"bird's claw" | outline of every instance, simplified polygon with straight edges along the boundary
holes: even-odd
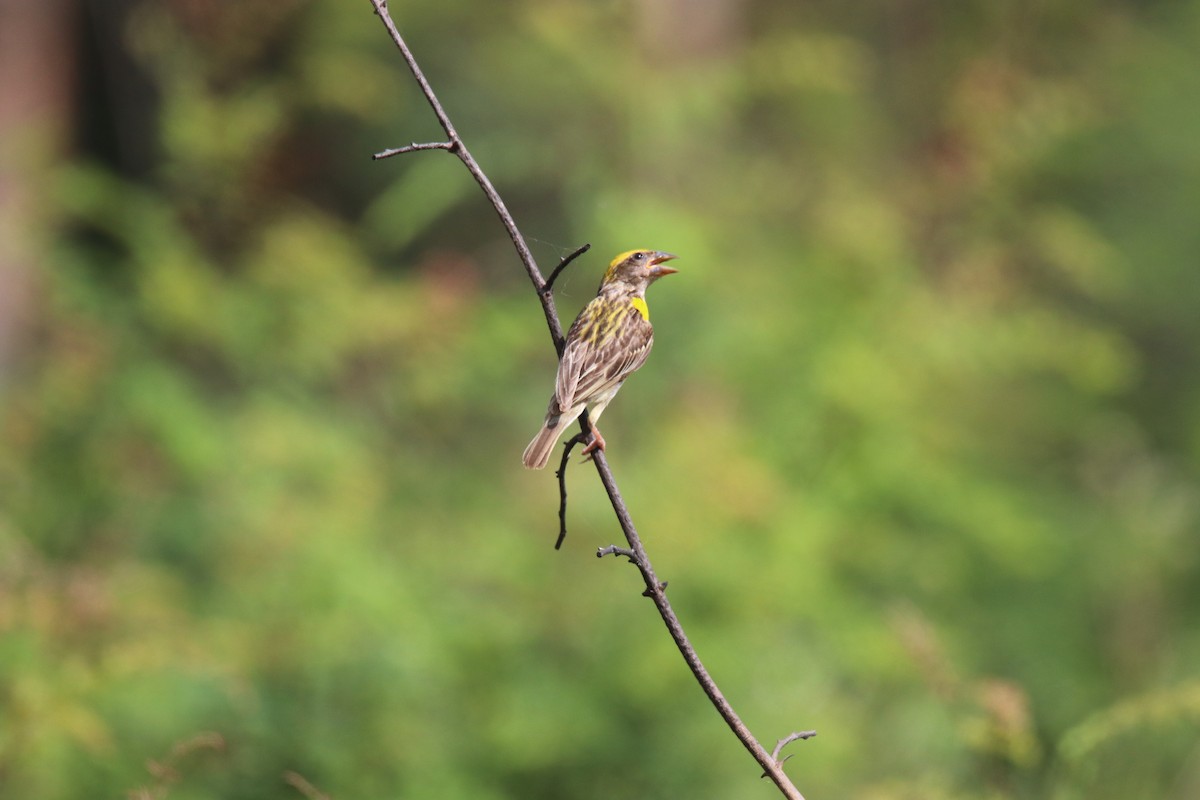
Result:
[[[582,452],[584,457],[582,461],[584,463],[593,460],[594,453],[598,450],[603,452],[606,447],[605,441],[597,428],[593,427],[591,439]]]

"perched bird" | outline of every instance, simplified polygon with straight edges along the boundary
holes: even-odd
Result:
[[[666,252],[642,249],[622,253],[613,260],[605,273],[596,297],[582,310],[568,331],[557,374],[555,388],[542,428],[524,451],[523,461],[525,468],[542,469],[561,434],[588,406],[592,437],[584,454],[605,449],[605,442],[595,424],[627,378],[643,365],[653,344],[653,331],[645,298],[646,288],[659,278],[678,271],[663,263],[676,257]]]

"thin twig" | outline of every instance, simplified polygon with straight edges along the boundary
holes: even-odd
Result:
[[[453,142],[440,142],[418,143],[414,142],[412,144],[379,152],[372,156],[372,160],[379,160],[384,159],[398,155],[417,151],[441,149],[453,151],[457,145]]]
[[[558,277],[572,261],[589,250],[591,246],[590,243],[586,243],[562,259],[552,272],[539,292],[543,294],[551,292],[555,281]]]
[[[559,513],[560,527],[559,534],[555,544],[555,550],[560,549],[567,533],[566,520],[567,499],[566,476],[566,471],[570,454],[576,445],[584,443],[587,439],[584,433],[580,432],[566,442],[560,465],[556,473],[559,485],[560,497]]]
[[[652,599],[670,634],[701,687],[738,738],[788,800],[805,800],[778,763],[755,738],[731,707],[702,663],[684,632],[666,596],[665,584],[658,581],[603,452],[595,451],[593,461],[630,548],[633,563],[638,567],[646,586],[645,595]],[[462,141],[387,11],[387,0],[370,0],[421,89],[453,148],[449,149],[460,159],[486,195],[509,235],[539,297],[556,350],[561,358],[564,343],[562,327],[557,315],[552,294],[513,218],[497,192]],[[586,412],[580,418],[581,433],[591,432]]]

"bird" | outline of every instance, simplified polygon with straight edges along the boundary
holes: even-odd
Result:
[[[542,427],[523,453],[523,465],[529,469],[543,469],[562,432],[588,408],[592,438],[583,451],[586,456],[606,447],[605,441],[596,426],[601,415],[628,377],[644,364],[653,344],[653,329],[645,296],[647,287],[660,278],[679,271],[664,263],[677,257],[669,253],[650,249],[636,249],[619,254],[611,262],[603,277],[597,295],[584,307],[568,330],[558,368],[554,390]]]

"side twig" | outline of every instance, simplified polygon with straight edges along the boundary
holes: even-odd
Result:
[[[586,243],[562,259],[555,269],[551,273],[544,285],[539,291],[540,294],[550,293],[557,278],[565,269],[572,262],[581,255],[587,252],[591,247],[590,243]]]
[[[794,732],[778,740],[771,754],[772,759],[781,765],[789,759],[791,755],[781,761],[779,759],[779,754],[785,746],[793,741],[810,739],[817,735],[817,731],[813,730]],[[766,772],[760,777],[767,777]]]
[[[566,442],[559,468],[555,473],[558,480],[560,496],[559,515],[560,527],[558,537],[555,544],[555,549],[559,550],[567,534],[566,519],[567,500],[566,471],[570,455],[574,447],[587,441],[587,436],[581,431]]]
[[[372,160],[379,160],[415,151],[441,149],[453,151],[456,146],[454,142],[441,142],[419,143],[413,143],[409,145],[382,151],[373,155]]]
[[[665,587],[657,578],[602,450],[593,453],[593,462],[627,541],[630,549],[611,547],[608,552],[629,557],[638,569],[646,586],[645,595],[652,599],[672,638],[701,687],[739,740],[761,766],[766,774],[789,800],[805,800],[784,772],[780,763],[757,740],[734,711],[696,654],[666,596]],[[396,148],[397,153],[425,149],[447,149],[458,157],[481,188],[502,222],[537,293],[557,352],[561,356],[564,339],[551,292],[534,259],[510,212],[459,136],[407,45],[399,33],[387,9],[387,0],[370,0],[447,136],[447,142]],[[590,431],[586,413],[580,417],[580,432],[585,435]],[[577,255],[572,253],[556,270],[552,279]],[[597,556],[606,554],[603,548]]]

